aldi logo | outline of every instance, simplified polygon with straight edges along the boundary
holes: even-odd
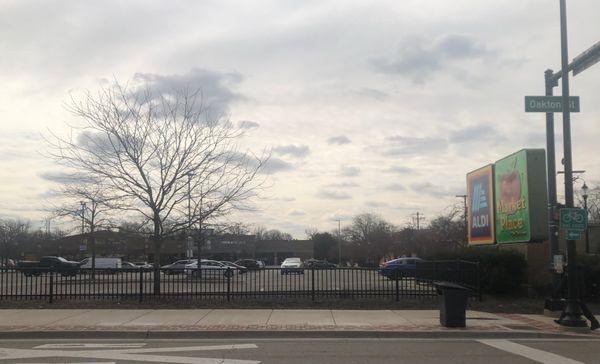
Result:
[[[467,174],[467,189],[468,206],[470,206],[468,213],[468,236],[469,244],[475,245],[484,244],[490,244],[494,243],[494,219],[493,176],[493,165],[489,165]]]

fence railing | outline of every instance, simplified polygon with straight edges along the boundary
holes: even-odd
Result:
[[[306,268],[296,271],[286,271],[279,268],[266,268],[253,271],[241,272],[234,269],[205,269],[177,272],[161,269],[158,277],[152,269],[119,269],[97,270],[93,276],[89,270],[72,270],[64,271],[48,268],[0,268],[0,300],[30,299],[51,302],[58,300],[137,300],[141,302],[151,300],[221,300],[226,301],[307,299],[312,301],[346,299],[363,299],[400,300],[406,298],[424,298],[437,296],[434,281],[451,281],[471,289],[473,296],[481,298],[479,280],[479,267],[477,263],[458,261],[421,262],[414,268],[402,269],[386,276],[371,268],[342,268],[328,269]]]

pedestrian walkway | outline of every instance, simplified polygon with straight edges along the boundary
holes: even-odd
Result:
[[[129,309],[125,310],[101,309],[1,309],[0,314],[0,331],[179,331],[416,331],[439,331],[448,330],[439,324],[439,310],[317,310],[271,309],[195,309],[191,310],[153,309]],[[473,331],[513,332],[518,331],[551,332],[559,332],[563,329],[554,323],[551,318],[541,315],[497,314],[475,311],[467,311],[467,327],[460,330]]]

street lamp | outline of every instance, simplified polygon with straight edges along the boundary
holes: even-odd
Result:
[[[186,258],[191,259],[193,256],[192,243],[193,245],[193,239],[191,235],[191,180],[194,175],[191,171],[187,173],[187,187],[188,191],[187,195],[188,203],[188,226],[187,230],[186,253]]]
[[[588,216],[588,208],[587,203],[588,193],[588,189],[589,189],[585,182],[584,183],[582,187],[582,196],[584,200],[584,211],[585,209],[586,219]],[[587,225],[586,224],[585,237],[585,244],[586,254],[589,254],[590,250],[589,245],[589,229]]]
[[[469,227],[468,224],[468,216],[467,197],[466,193],[461,195],[455,195],[455,197],[460,198],[462,198],[464,203],[464,218],[465,238],[465,244],[468,244],[469,235],[468,231]]]

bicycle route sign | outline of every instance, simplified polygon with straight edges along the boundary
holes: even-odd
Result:
[[[567,239],[571,240],[576,240],[580,239],[581,235],[587,228],[587,217],[584,209],[578,208],[560,208],[559,226],[561,230],[566,230],[566,235]]]

